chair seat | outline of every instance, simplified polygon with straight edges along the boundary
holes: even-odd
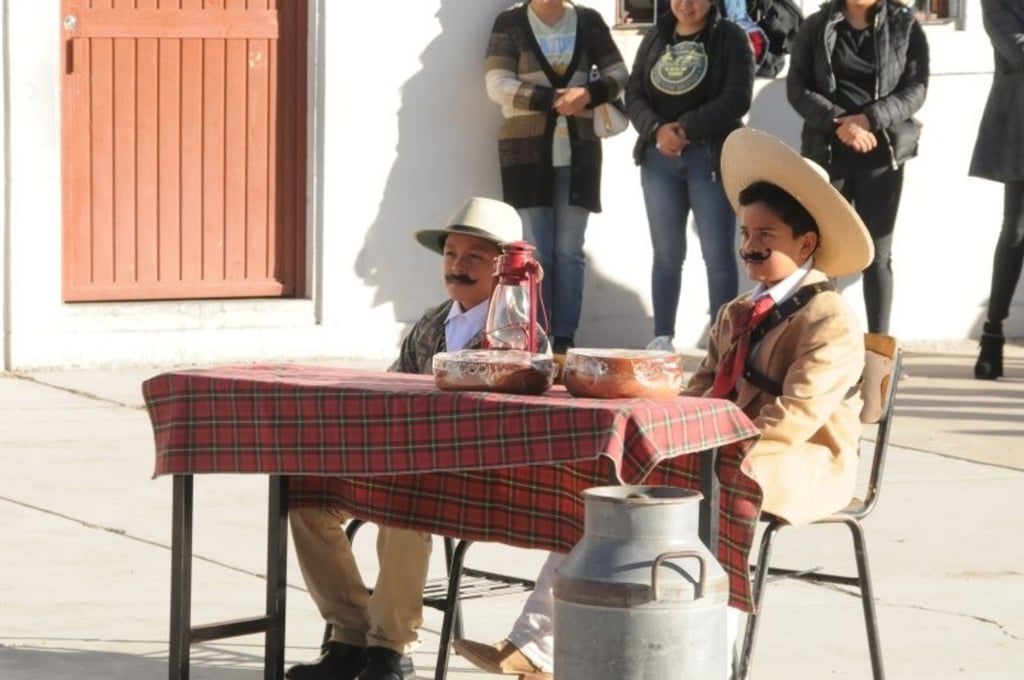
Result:
[[[851,520],[860,520],[867,512],[867,505],[865,501],[858,497],[853,497],[845,507],[830,515],[815,520],[809,523],[809,525],[826,523],[845,522]],[[781,526],[790,526],[789,522],[782,518],[774,514],[765,512],[761,514],[760,520],[764,522],[775,524]]]
[[[459,587],[459,599],[464,600],[532,592],[535,581],[463,567]],[[444,612],[449,605],[447,597],[449,585],[449,578],[446,576],[429,579],[425,587],[423,599],[424,605]]]
[[[867,510],[867,504],[863,499],[855,497],[850,502],[847,507],[835,514],[834,516],[848,519],[851,518],[858,519],[864,516]]]

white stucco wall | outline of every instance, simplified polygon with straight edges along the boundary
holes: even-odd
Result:
[[[438,258],[411,240],[414,229],[440,224],[465,195],[500,196],[494,139],[500,114],[483,90],[482,57],[492,19],[510,0],[398,0],[388,4],[311,0],[311,143],[309,204],[310,300],[63,304],[60,299],[60,212],[59,1],[34,3],[6,3],[6,136],[4,250],[0,263],[4,368],[175,362],[205,363],[278,357],[393,356],[401,335],[426,306],[442,299]],[[976,335],[987,298],[991,256],[1001,217],[1001,186],[965,177],[978,118],[991,77],[991,52],[981,27],[978,0],[968,1],[967,31],[954,31],[951,25],[926,27],[932,51],[932,77],[927,104],[919,116],[925,125],[920,157],[909,163],[895,245],[896,295],[892,332],[906,339],[964,338]],[[642,346],[650,337],[649,264],[651,256],[638,173],[629,155],[635,134],[627,132],[605,143],[604,214],[593,216],[587,237],[588,278],[578,345]],[[707,296],[698,246],[692,228],[677,330],[680,345],[694,345],[706,329]],[[782,79],[758,82],[750,123],[796,143],[799,123],[786,102]],[[1024,295],[1019,291],[1007,331],[1024,336]],[[633,31],[616,31],[616,38],[629,64],[640,37]],[[591,0],[587,3],[613,18],[614,0]],[[852,282],[845,294],[861,309],[859,282]],[[936,314],[938,295],[950,295]]]
[[[0,165],[0,238],[0,368],[10,364],[8,353],[9,347],[9,297],[8,292],[10,288],[9,276],[10,238],[10,222],[7,218],[7,199],[8,177],[7,170],[8,164],[5,162]],[[6,155],[8,131],[7,106],[0,106],[0,159],[8,159]],[[7,30],[6,26],[7,8],[7,0],[0,0],[0,56],[7,52]],[[6,65],[0,61],[0,93],[6,93],[7,72]]]

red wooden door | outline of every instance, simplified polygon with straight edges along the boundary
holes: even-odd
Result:
[[[305,277],[306,0],[62,0],[63,294],[65,301],[302,296]]]

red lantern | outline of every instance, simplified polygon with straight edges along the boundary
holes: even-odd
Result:
[[[534,353],[547,348],[547,337],[537,323],[542,269],[533,257],[534,246],[524,241],[513,241],[502,245],[502,254],[497,259],[495,267],[495,286],[492,294],[485,327],[484,347],[491,349],[516,349]]]

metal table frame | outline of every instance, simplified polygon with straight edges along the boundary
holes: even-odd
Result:
[[[282,680],[284,676],[284,657],[286,609],[288,533],[287,517],[289,477],[283,476],[269,476],[267,539],[267,566],[265,615],[196,626],[191,624],[193,495],[193,475],[173,475],[171,600],[170,623],[169,674],[170,680],[189,680],[191,644],[261,632],[265,632],[264,680]]]
[[[289,476],[269,475],[267,530],[267,567],[265,613],[259,616],[194,626],[191,621],[193,512],[193,475],[173,475],[171,601],[170,624],[169,680],[189,680],[191,645],[207,641],[264,632],[264,680],[283,680],[284,674],[288,538],[288,511]],[[700,486],[704,497],[701,501],[699,527],[700,539],[717,555],[719,512],[719,483],[715,471],[718,450],[710,450],[695,454],[706,457],[701,467]],[[463,557],[472,541],[459,541],[454,560],[449,568],[457,577],[449,579],[448,602],[456,604]],[[445,611],[442,633],[451,636],[457,607],[451,606]],[[438,650],[445,658],[438,663],[435,680],[445,680],[448,650]]]

